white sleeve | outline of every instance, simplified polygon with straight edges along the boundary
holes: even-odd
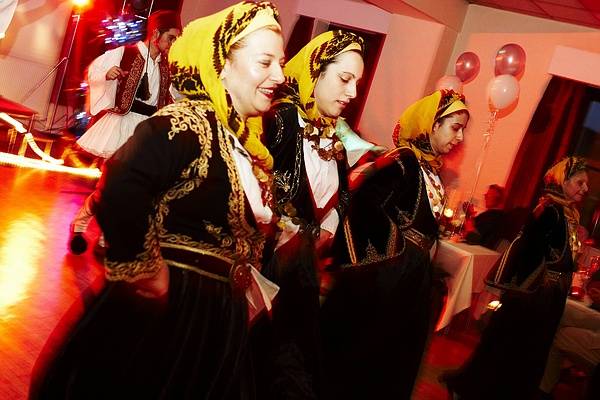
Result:
[[[88,67],[87,75],[89,88],[89,100],[90,114],[97,115],[100,111],[114,107],[117,88],[118,80],[106,80],[106,73],[112,66],[119,66],[124,52],[124,47],[118,47],[118,48],[110,50],[95,59]]]
[[[337,228],[339,224],[339,216],[337,211],[334,207],[321,219],[321,228],[328,231],[333,235],[335,235]]]
[[[6,1],[0,1],[0,34],[4,34],[8,28],[9,25],[12,19],[17,6],[17,0],[8,0]]]

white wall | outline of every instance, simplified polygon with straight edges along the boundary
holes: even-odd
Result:
[[[446,162],[447,181],[463,194],[464,200],[471,189],[475,178],[475,166],[482,148],[483,134],[488,126],[489,110],[486,90],[488,82],[494,77],[495,54],[506,43],[517,43],[525,50],[527,58],[525,71],[520,81],[521,94],[517,104],[509,113],[504,113],[497,122],[483,166],[479,183],[476,189],[477,203],[482,204],[482,194],[490,183],[505,184],[520,144],[531,119],[551,77],[549,70],[557,46],[566,46],[587,51],[600,57],[600,30],[542,19],[475,5],[470,5],[461,31],[458,36],[454,50],[447,64],[446,74],[454,74],[454,64],[458,56],[465,51],[472,51],[480,57],[481,69],[478,76],[471,82],[465,85],[464,90],[472,115],[464,144],[459,152]],[[563,62],[561,67],[563,71],[580,69],[581,59],[572,58],[570,67]]]
[[[389,30],[381,53],[378,66],[372,83],[359,126],[359,132],[367,139],[388,146],[392,146],[391,136],[396,122],[402,111],[425,94],[424,91],[432,74],[440,46],[443,41],[446,30],[444,25],[434,22],[397,15],[392,15]]]
[[[182,6],[181,15],[183,25],[197,18],[212,14],[239,2],[239,0],[184,0]],[[297,7],[299,0],[272,0],[279,10],[281,23],[284,36],[286,42],[297,18]]]
[[[63,0],[32,0],[25,2],[19,2],[13,18],[6,32],[6,37],[0,41],[0,94],[13,101],[22,102],[23,96],[39,82],[52,68],[58,60],[67,25],[70,21],[71,5],[69,1]],[[48,104],[50,95],[54,81],[54,74],[34,92],[23,104],[37,111],[44,119]]]
[[[390,22],[391,14],[371,4],[362,1],[340,0],[300,0],[298,2],[297,13],[303,15],[326,21],[370,31],[385,33],[388,31]]]

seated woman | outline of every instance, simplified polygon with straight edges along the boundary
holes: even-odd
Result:
[[[394,132],[393,139],[397,147],[377,159],[371,167],[363,171],[363,179],[355,192],[343,226],[343,231],[336,241],[338,268],[333,274],[335,279],[333,287],[322,307],[322,328],[326,393],[328,399],[410,399],[427,338],[430,315],[430,297],[432,268],[429,255],[438,237],[438,222],[444,202],[444,190],[438,174],[444,156],[462,142],[469,115],[462,96],[451,91],[438,91],[412,104],[402,115]]]
[[[259,140],[260,131],[249,121],[270,109],[272,93],[284,79],[282,71],[283,42],[275,8],[269,3],[242,2],[215,14],[191,22],[170,50],[173,85],[188,98],[166,107],[137,127],[133,136],[108,162],[100,185],[101,197],[98,218],[108,244],[106,267],[109,283],[78,325],[45,374],[39,388],[32,391],[31,398],[58,399],[255,399],[253,368],[248,349],[249,314],[264,296],[254,296],[261,278],[262,253],[273,215],[270,205],[269,178],[273,158]]]
[[[553,339],[563,312],[571,284],[572,272],[575,266],[574,258],[578,253],[581,244],[578,239],[579,214],[576,207],[588,191],[588,178],[584,160],[576,157],[568,157],[559,162],[547,171],[544,177],[544,193],[522,231],[521,237],[510,258],[513,262],[507,266],[513,273],[511,277],[519,286],[530,280],[543,262],[547,270],[539,286],[531,288],[532,293],[520,293],[513,291],[506,291],[501,298],[502,306],[495,311],[482,335],[480,342],[468,361],[459,370],[442,374],[441,379],[459,399],[487,399],[491,400],[520,399],[532,399],[536,395]]]

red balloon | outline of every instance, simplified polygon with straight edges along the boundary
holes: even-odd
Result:
[[[463,83],[468,82],[475,78],[478,73],[480,69],[480,61],[478,57],[475,53],[471,52],[463,52],[458,58],[455,65],[455,73]]]
[[[503,46],[498,52],[495,59],[495,75],[497,76],[507,74],[515,76],[520,76],[524,70],[526,61],[526,54],[522,47],[516,44],[511,43]]]

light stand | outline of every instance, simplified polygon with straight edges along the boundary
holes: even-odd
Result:
[[[53,93],[53,99],[52,97],[49,103],[53,105],[50,119],[46,121],[45,129],[48,131],[52,129],[54,122],[58,106],[58,102],[62,89],[68,65],[69,60],[72,50],[78,27],[81,17],[79,10],[76,10],[76,14],[71,17],[75,20],[72,34],[66,56],[59,61],[59,65],[64,62],[64,67],[59,75],[59,84],[57,88]]]
[[[71,54],[79,23],[81,18],[80,10],[76,7],[75,10],[76,14],[72,15],[71,24],[75,24],[74,25],[70,39],[69,46],[66,55],[59,60],[48,73],[27,92],[20,100],[21,104],[32,95],[36,91],[40,88],[42,84],[48,80],[48,78],[64,64],[64,67],[58,72],[57,76],[59,84],[55,91],[53,90],[52,95],[49,101],[45,129],[46,131],[50,131],[54,123],[58,106],[58,102],[62,89],[68,64]],[[50,107],[52,107],[50,118],[48,118]]]

